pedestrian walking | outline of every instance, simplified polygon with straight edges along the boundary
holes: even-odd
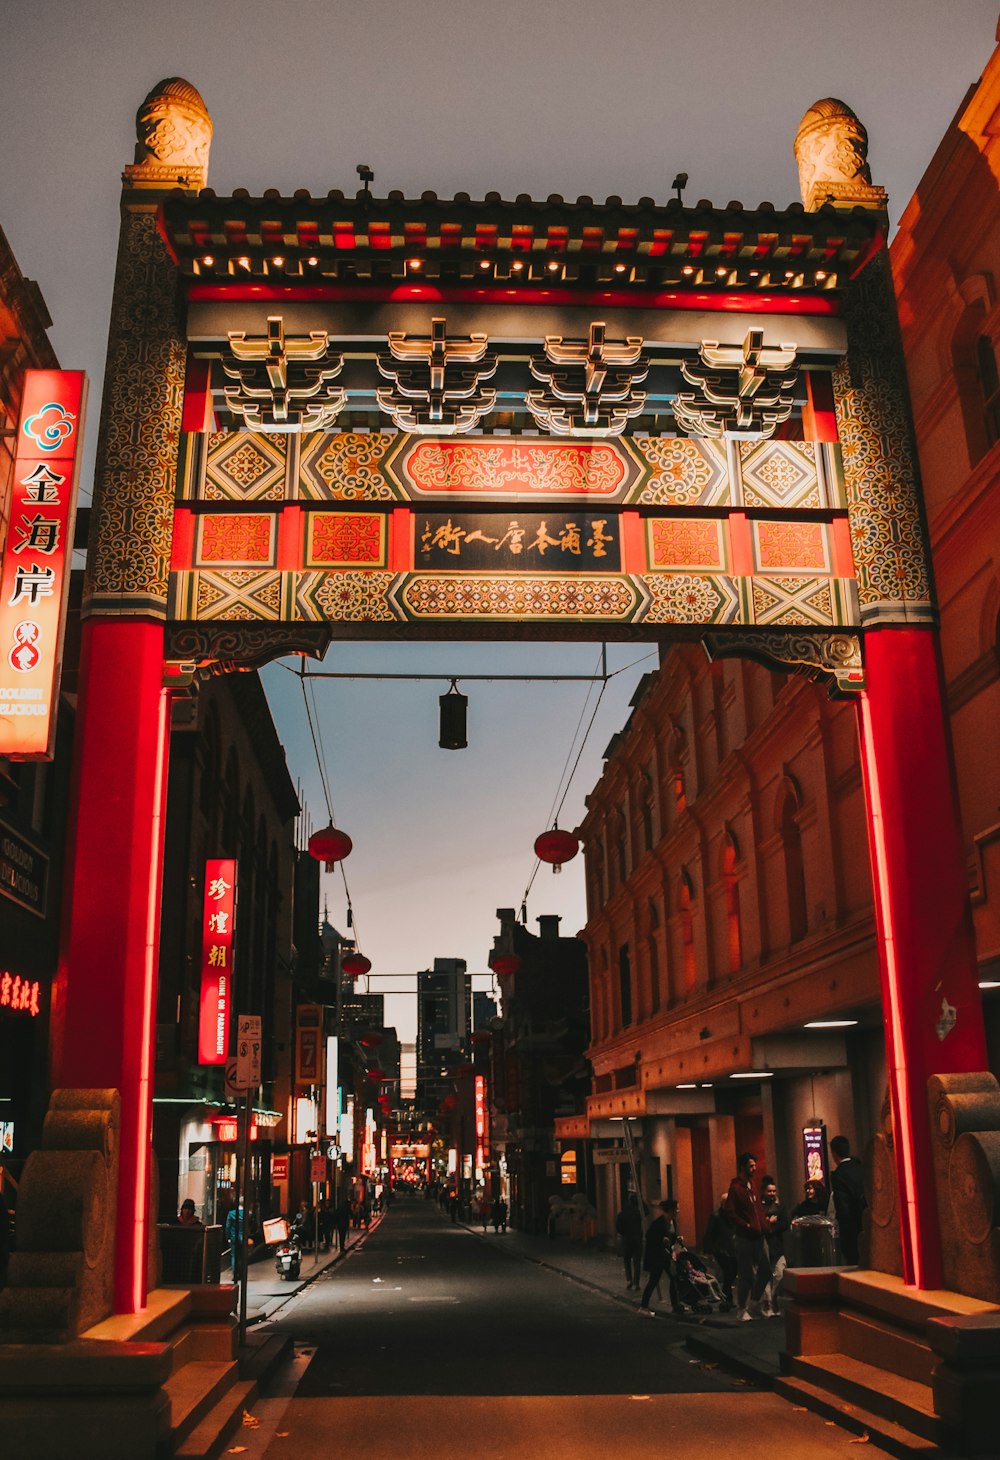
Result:
[[[187,1198],[181,1204],[178,1215],[178,1224],[185,1226],[195,1226],[200,1227],[203,1225],[197,1216],[195,1204],[192,1198]]]
[[[344,1196],[337,1206],[334,1213],[334,1220],[337,1242],[337,1248],[340,1253],[346,1252],[348,1244],[348,1236],[351,1220],[351,1210],[350,1201]]]
[[[491,1215],[496,1235],[501,1232],[506,1233],[507,1228],[508,1208],[506,1201],[500,1195],[492,1202]]]
[[[457,1191],[453,1190],[449,1192],[447,1202],[447,1208],[450,1219],[453,1224],[457,1224],[459,1213],[459,1199]]]
[[[732,1227],[737,1264],[737,1318],[745,1322],[754,1316],[749,1305],[759,1303],[770,1276],[768,1267],[763,1215],[753,1180],[757,1164],[756,1159],[750,1151],[739,1156],[737,1174],[730,1184],[725,1205],[725,1214]]]
[[[664,1273],[667,1273],[671,1305],[674,1313],[683,1311],[678,1301],[676,1285],[672,1264],[672,1247],[677,1238],[677,1202],[673,1199],[665,1199],[658,1204],[658,1214],[646,1229],[643,1250],[643,1269],[649,1277],[640,1299],[639,1313],[643,1316],[656,1316],[650,1305],[653,1292],[658,1289]]]
[[[244,1206],[241,1200],[238,1207],[231,1208],[225,1218],[225,1237],[230,1249],[232,1279],[234,1283],[240,1281],[243,1246],[243,1241],[245,1218]]]
[[[732,1227],[724,1213],[728,1192],[722,1192],[718,1208],[710,1215],[706,1226],[702,1246],[703,1251],[714,1259],[719,1271],[723,1302],[719,1311],[730,1311],[734,1302],[733,1287],[737,1274],[737,1261]]]
[[[621,1248],[628,1290],[638,1289],[640,1285],[640,1275],[643,1244],[642,1217],[637,1196],[633,1193],[619,1212],[616,1221],[616,1229],[621,1241]]]
[[[762,1296],[761,1313],[763,1317],[777,1316],[779,1308],[778,1299],[786,1264],[785,1236],[790,1226],[790,1221],[784,1207],[779,1200],[776,1179],[766,1174],[761,1180],[761,1206],[764,1217],[765,1231],[765,1240],[770,1278]]]
[[[864,1189],[862,1163],[851,1155],[848,1137],[837,1135],[830,1141],[830,1150],[834,1165],[831,1180],[832,1195],[838,1226],[840,1247],[845,1263],[855,1265],[859,1262],[859,1240],[863,1225],[863,1213],[867,1205]]]

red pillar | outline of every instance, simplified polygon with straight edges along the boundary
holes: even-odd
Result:
[[[77,725],[62,948],[52,1011],[52,1086],[115,1089],[120,1090],[122,1119],[116,1245],[115,1312],[136,1312],[145,1305],[156,982],[170,696],[163,688],[163,627],[161,623],[129,618],[91,618],[84,621]]]
[[[866,692],[859,701],[860,739],[867,800],[898,1181],[905,1281],[923,1289],[942,1286],[940,1230],[931,1151],[927,1080],[933,1074],[986,1070],[987,1056],[965,864],[942,691],[936,631],[928,628],[888,628],[865,633]]]

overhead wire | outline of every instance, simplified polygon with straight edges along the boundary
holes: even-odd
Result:
[[[302,691],[304,705],[329,821],[331,826],[335,824],[335,818],[329,786],[329,776],[321,736],[317,734],[316,724],[319,720],[318,708],[315,703],[315,691],[312,685],[307,693],[304,667],[298,675]],[[343,883],[348,915],[348,926],[353,930],[355,947],[360,951],[361,945],[354,911],[343,861],[338,863]],[[310,707],[309,694],[313,695],[313,703]]]

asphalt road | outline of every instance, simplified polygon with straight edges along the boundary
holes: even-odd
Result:
[[[769,1394],[755,1393],[720,1370],[694,1362],[682,1346],[683,1329],[666,1317],[648,1321],[602,1294],[521,1258],[491,1232],[486,1238],[446,1221],[431,1204],[401,1201],[355,1253],[289,1303],[271,1327],[294,1337],[301,1350],[285,1391],[257,1406],[260,1425],[241,1434],[229,1451],[251,1460],[327,1460],[333,1454],[449,1460],[607,1459],[609,1446],[631,1457],[707,1457],[713,1449],[738,1450],[742,1460],[773,1460],[776,1454],[848,1460],[847,1436]]]

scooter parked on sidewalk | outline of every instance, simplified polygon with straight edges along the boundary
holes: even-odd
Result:
[[[287,1240],[278,1246],[275,1253],[276,1269],[277,1275],[283,1279],[294,1280],[299,1279],[301,1264],[301,1250],[295,1235],[290,1235]]]

